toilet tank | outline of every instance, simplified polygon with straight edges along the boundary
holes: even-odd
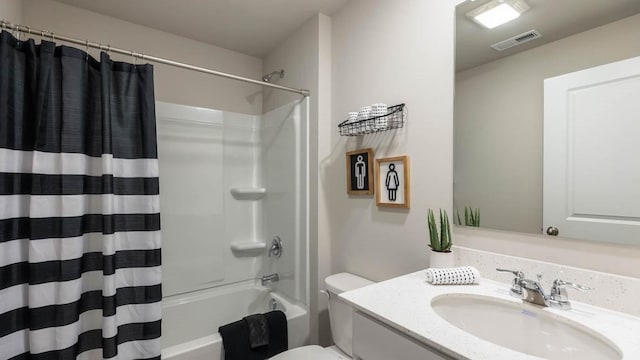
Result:
[[[351,306],[339,299],[337,295],[343,292],[357,289],[374,283],[371,281],[349,273],[340,273],[329,276],[325,279],[325,285],[326,289],[329,294],[329,308],[330,324],[334,343],[345,353],[350,356],[353,356],[352,351],[352,324],[353,310]]]

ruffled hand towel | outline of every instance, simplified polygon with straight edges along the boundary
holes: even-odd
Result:
[[[466,285],[477,284],[480,278],[480,274],[478,270],[471,266],[463,266],[465,267],[445,268],[430,268],[426,270],[427,280],[430,284],[437,285]]]

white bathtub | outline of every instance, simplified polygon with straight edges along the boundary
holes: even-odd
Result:
[[[294,303],[283,295],[261,286],[251,283],[227,286],[185,295],[173,296],[163,300],[162,349],[162,359],[171,360],[224,360],[222,340],[217,331],[219,326],[241,319],[249,314],[266,312],[272,310],[271,305],[276,304],[278,310],[283,310],[286,314],[288,321],[289,349],[306,344],[309,332],[307,312],[303,306]]]

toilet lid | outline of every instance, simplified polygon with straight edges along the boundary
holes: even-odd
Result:
[[[342,356],[335,352],[326,350],[326,349],[317,345],[309,345],[311,346],[306,346],[292,349],[279,354],[269,359],[270,360],[302,360],[300,359],[309,360],[345,360],[350,359]]]

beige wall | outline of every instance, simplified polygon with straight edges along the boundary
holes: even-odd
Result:
[[[333,130],[331,114],[332,104],[331,90],[332,86],[332,23],[330,18],[323,17],[319,40],[319,51],[321,55],[319,63],[319,75],[317,136],[313,132],[315,126],[311,124],[310,140],[317,143],[317,154],[312,145],[310,155],[310,170],[312,182],[311,187],[315,192],[311,192],[310,206],[311,232],[311,273],[311,289],[312,299],[317,299],[318,329],[312,328],[312,339],[318,338],[319,344],[326,345],[331,343],[327,297],[320,295],[319,291],[324,289],[324,279],[332,273],[331,260],[331,239],[330,230],[327,226],[329,214],[326,204],[326,190],[322,184],[322,174],[323,161],[330,156],[332,149],[329,140]]]
[[[22,0],[0,0],[0,20],[8,21],[13,23],[22,24],[24,20],[23,15],[23,7]]]
[[[320,296],[319,290],[323,287],[323,278],[330,274],[330,261],[318,262],[320,252],[325,260],[329,258],[329,246],[326,230],[318,228],[318,220],[324,216],[316,210],[322,199],[318,194],[318,162],[328,151],[326,142],[319,143],[318,139],[326,139],[330,137],[331,120],[330,116],[331,56],[331,18],[322,14],[317,14],[304,24],[263,59],[263,73],[269,73],[276,70],[285,69],[285,75],[283,79],[275,77],[273,82],[277,84],[308,89],[312,92],[309,101],[309,174],[309,269],[310,267],[309,284],[311,343],[329,344],[327,307],[325,297]],[[264,88],[263,112],[266,112],[300,98],[301,95]]]
[[[285,77],[281,79],[277,74],[272,78],[272,83],[280,85],[317,90],[318,82],[318,64],[319,58],[318,47],[320,19],[325,16],[320,14],[311,18],[263,58],[262,73],[266,74],[283,69],[285,70]],[[263,96],[263,112],[267,112],[284,105],[300,99],[302,95],[269,88],[265,88]],[[316,94],[312,92],[311,99],[314,99]]]
[[[640,14],[631,17],[483,65],[456,74],[454,174],[456,194],[455,199],[456,206],[461,209],[467,205],[481,208],[482,227],[533,233],[539,233],[542,227],[543,79],[640,55],[640,43],[637,39],[640,29]]]
[[[540,229],[542,222],[542,171],[543,79],[562,74],[640,55],[640,44],[636,37],[640,30],[640,14],[617,22],[576,35],[459,73],[456,80],[455,167],[456,199],[461,205],[470,204],[482,208],[482,226],[534,232]],[[636,264],[640,255],[640,247],[618,245],[559,238],[547,238],[542,236],[484,230],[456,230],[456,244],[473,248],[630,276],[640,277],[640,269]],[[492,190],[477,191],[486,187]]]
[[[24,23],[29,26],[106,44],[208,68],[257,79],[262,76],[262,63],[261,59],[153,29],[102,15],[50,0],[24,0]],[[262,110],[261,87],[232,80],[221,78],[163,65],[157,64],[155,68],[155,91],[157,100],[249,114],[260,114]],[[130,57],[113,54],[114,59],[132,62]],[[97,51],[91,50],[92,54],[96,55]]]
[[[320,141],[330,141],[331,153],[320,164],[322,187],[325,194],[325,203],[318,211],[328,212],[328,218],[318,226],[329,229],[331,240],[331,259],[333,272],[347,271],[377,281],[428,267],[426,212],[428,208],[452,208],[452,146],[454,35],[454,1],[394,0],[352,0],[338,13],[332,17],[332,119],[331,138]],[[369,147],[374,149],[376,158],[401,155],[411,156],[411,210],[400,210],[376,207],[374,196],[348,196],[346,192],[345,151]],[[405,103],[408,112],[406,126],[402,129],[358,137],[340,137],[336,126],[347,117],[347,112],[377,102],[392,104]],[[329,259],[319,258],[320,264]]]

